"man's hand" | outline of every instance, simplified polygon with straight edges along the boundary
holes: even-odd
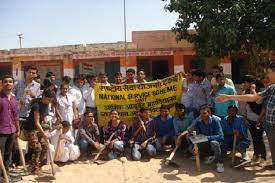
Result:
[[[96,141],[94,145],[95,147],[98,151],[101,149],[101,148],[99,143],[97,142]]]
[[[45,132],[41,132],[43,133],[43,137],[46,141],[47,140],[49,139],[49,135]]]
[[[220,103],[225,102],[229,100],[230,100],[230,96],[222,94],[221,94],[217,97],[216,97],[215,101]]]
[[[29,90],[27,91],[27,95],[28,95],[33,98],[35,98],[35,93],[33,91]]]
[[[234,134],[235,136],[239,136],[239,131],[238,130],[234,130]]]
[[[145,149],[147,145],[148,141],[144,141],[140,146],[141,149]]]
[[[20,130],[17,130],[16,135],[16,137],[19,137],[20,135]]]

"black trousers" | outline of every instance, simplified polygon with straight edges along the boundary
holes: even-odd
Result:
[[[10,165],[12,156],[12,152],[16,137],[16,134],[14,133],[10,134],[0,134],[0,145],[1,153],[3,160],[4,165],[6,169],[7,171],[9,166]]]
[[[254,154],[252,155],[259,157],[257,156],[261,156],[261,158],[266,159],[266,150],[263,138],[263,127],[261,124],[257,129],[256,126],[256,121],[254,121],[248,120],[249,124],[249,130],[252,138],[253,144]]]

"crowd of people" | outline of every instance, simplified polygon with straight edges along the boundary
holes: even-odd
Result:
[[[178,104],[175,104],[176,110],[175,114],[170,114],[170,108],[166,105],[161,105],[158,116],[152,116],[149,108],[141,107],[131,122],[122,121],[119,116],[119,111],[114,110],[110,111],[110,119],[107,125],[103,126],[98,120],[95,102],[94,84],[99,83],[107,86],[115,84],[146,83],[144,70],[137,71],[137,77],[134,69],[127,69],[125,81],[119,72],[114,75],[115,83],[109,83],[107,73],[101,73],[97,76],[87,75],[86,77],[78,76],[71,81],[70,77],[64,75],[60,86],[56,85],[54,73],[48,71],[42,83],[36,67],[31,66],[27,69],[25,80],[15,81],[12,76],[6,75],[1,78],[2,83],[0,95],[0,148],[5,168],[9,173],[9,166],[19,165],[16,138],[20,138],[28,142],[26,158],[29,164],[29,170],[35,174],[40,174],[41,167],[49,162],[48,157],[51,152],[55,162],[74,161],[81,156],[88,157],[93,153],[106,149],[106,158],[113,159],[125,155],[125,148],[130,147],[132,160],[139,161],[146,152],[150,157],[162,153],[169,147],[181,147],[183,151],[191,156],[197,154],[189,137],[195,134],[201,134],[207,137],[208,141],[198,144],[200,155],[204,156],[206,165],[215,162],[219,173],[224,171],[223,160],[232,151],[234,138],[236,138],[236,149],[247,162],[250,158],[246,152],[251,143],[248,133],[251,134],[254,152],[251,160],[264,166],[266,161],[266,150],[263,138],[264,131],[266,131],[270,146],[273,163],[272,167],[274,170],[275,164],[275,62],[272,62],[267,70],[267,77],[260,80],[251,75],[245,75],[244,80],[243,91],[242,95],[236,95],[236,90],[233,82],[223,74],[223,68],[215,65],[208,74],[201,70],[193,70],[185,74],[185,79],[183,80],[182,97]]]

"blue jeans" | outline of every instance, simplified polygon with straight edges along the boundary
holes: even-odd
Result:
[[[137,161],[141,159],[141,152],[139,151],[140,149],[140,145],[136,143],[135,143],[132,148],[132,151],[131,152],[133,160]],[[157,153],[156,149],[153,144],[149,143],[148,143],[145,149],[147,152],[149,156],[155,156]]]
[[[233,144],[234,138],[232,137],[225,137],[224,141],[221,144],[221,149],[223,154],[225,154],[228,152],[226,151],[231,151],[233,148]],[[249,147],[250,143],[244,140],[240,141],[242,140],[237,139],[236,146],[236,150],[241,153],[247,152],[246,151],[246,149]]]
[[[198,148],[200,153],[205,155],[208,156],[212,155],[214,153],[215,158],[215,162],[218,163],[223,163],[222,155],[221,150],[221,146],[219,142],[217,141],[206,141],[208,142],[203,142],[198,144]],[[195,145],[191,144],[189,149],[192,154],[193,152],[193,150],[194,146]]]
[[[91,150],[91,144],[90,146],[89,142],[84,139],[80,139],[79,142],[79,146],[81,154],[86,153],[90,148]]]
[[[124,150],[124,142],[122,141],[115,141],[113,147],[114,148],[110,150],[108,154],[108,155],[109,160],[116,159],[120,154],[121,156],[121,154]]]
[[[162,136],[164,137],[160,137],[156,138],[155,145],[157,151],[160,152],[164,150],[163,146],[166,145],[171,145],[173,146],[175,142],[175,141],[174,137]]]

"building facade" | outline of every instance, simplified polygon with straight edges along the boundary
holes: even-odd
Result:
[[[5,50],[0,50],[0,75],[11,73],[18,80],[24,79],[24,72],[29,65],[33,65],[38,67],[40,76],[43,79],[48,71],[55,72],[57,80],[60,80],[62,76],[68,76],[73,77],[79,74],[89,74],[96,75],[101,72],[106,72],[109,76],[110,81],[112,81],[114,73],[120,71],[124,76],[127,68],[132,68],[137,71],[143,69],[146,73],[148,80],[160,79],[178,72],[185,72],[193,68],[200,68],[209,71],[214,64],[221,64],[224,68],[224,73],[231,76],[233,72],[233,77],[239,78],[240,74],[249,69],[248,56],[240,56],[239,61],[237,65],[233,63],[229,57],[222,59],[217,63],[207,58],[197,58],[193,45],[186,41],[176,42],[174,33],[167,30],[161,31],[136,31],[132,32],[132,42],[127,42],[127,57],[125,57],[125,46],[124,42],[80,45],[70,45],[55,47],[46,47],[28,48]]]

